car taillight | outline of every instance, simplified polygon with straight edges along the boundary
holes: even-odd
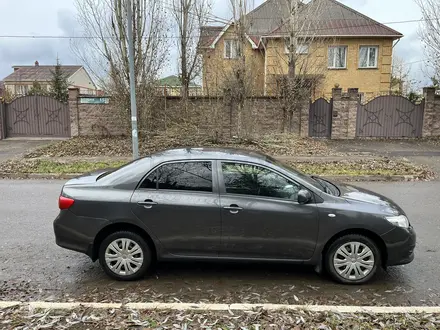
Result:
[[[69,198],[64,196],[60,196],[59,199],[59,209],[62,210],[69,209],[74,203],[74,199]]]

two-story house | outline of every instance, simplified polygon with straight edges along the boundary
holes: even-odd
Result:
[[[12,95],[17,96],[26,95],[35,83],[38,83],[43,89],[50,90],[50,83],[53,76],[52,72],[56,69],[54,65],[40,65],[37,60],[33,66],[13,66],[14,71],[9,75],[3,79],[4,87],[5,90]],[[88,73],[83,66],[75,65],[61,65],[61,69],[64,75],[66,76],[69,83],[69,88],[79,88],[81,94],[90,95],[94,95],[98,92],[96,86]]]
[[[393,48],[396,41],[404,36],[400,33],[350,8],[335,0],[313,0],[300,5],[296,35],[299,44],[296,48],[297,59],[296,74],[315,77],[312,97],[329,96],[333,87],[338,86],[342,88],[359,88],[360,93],[367,97],[390,91]],[[289,9],[285,0],[268,0],[246,15],[245,24],[247,41],[244,50],[247,68],[246,73],[252,84],[252,94],[269,96],[278,94],[280,79],[288,73],[288,52],[289,35],[292,31],[289,19]],[[200,48],[203,59],[203,87],[206,95],[220,94],[226,87],[240,56],[239,51],[237,33],[233,23],[223,26],[202,26]]]

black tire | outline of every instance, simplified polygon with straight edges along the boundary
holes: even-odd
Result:
[[[148,245],[146,241],[139,235],[129,231],[119,231],[109,235],[104,239],[100,245],[99,252],[99,261],[103,269],[107,275],[114,279],[121,281],[131,281],[138,280],[144,277],[149,270],[152,264],[152,254],[151,249]],[[138,244],[142,251],[143,257],[143,261],[141,266],[134,274],[124,275],[119,274],[113,271],[107,264],[105,258],[105,253],[108,246],[114,241],[118,239],[125,239],[129,239],[133,241]]]
[[[381,254],[379,249],[376,243],[371,239],[365,236],[356,234],[350,234],[339,238],[334,241],[329,247],[327,251],[324,256],[324,261],[325,267],[330,276],[336,281],[343,284],[348,284],[357,285],[366,283],[372,279],[375,275],[378,269],[381,264]],[[365,244],[372,252],[374,257],[374,263],[373,267],[370,272],[366,276],[359,280],[353,279],[349,279],[345,278],[338,273],[335,268],[333,261],[335,254],[340,247],[349,242],[357,242]]]

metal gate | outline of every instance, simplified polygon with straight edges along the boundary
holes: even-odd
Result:
[[[6,128],[6,137],[70,137],[70,118],[68,105],[48,96],[25,96],[16,99],[5,106]]]
[[[422,137],[424,109],[424,103],[418,104],[414,104],[406,98],[401,96],[381,96],[364,105],[358,104],[356,137],[382,137],[386,138],[399,137]]]
[[[312,137],[331,138],[332,122],[332,101],[329,102],[323,98],[321,98],[310,104],[309,119],[309,136]]]

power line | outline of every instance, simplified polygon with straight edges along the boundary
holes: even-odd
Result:
[[[207,15],[207,19],[212,22],[220,23],[225,24],[229,24],[230,22],[230,20],[228,20],[212,14],[213,13],[208,13]],[[164,7],[170,10],[171,10],[175,11],[174,4],[166,1]],[[192,16],[199,17],[199,15],[191,11],[188,11],[188,14]],[[177,11],[181,13],[184,11],[179,10],[181,11]]]
[[[70,36],[48,35],[0,35],[0,38],[6,38],[29,39],[114,39],[118,37],[104,36],[105,37],[97,36]],[[434,19],[418,19],[420,20],[415,20],[397,21],[381,23],[377,22],[372,24],[368,24],[352,26],[348,27],[330,27],[309,29],[305,29],[304,33],[305,32],[314,32],[323,30],[327,31],[328,30],[351,28],[363,27],[374,26],[384,24],[398,24],[414,22],[419,22],[432,20]],[[175,36],[165,36],[158,38],[171,39],[178,39],[181,37]],[[248,36],[252,36],[259,37],[265,34],[261,33],[257,34],[247,34]],[[315,36],[319,38],[319,35]],[[336,34],[334,37],[338,37]],[[232,32],[233,34],[236,32]],[[380,35],[377,36],[380,37]]]
[[[405,65],[420,63],[424,62],[428,62],[431,60],[426,59],[424,60],[417,60],[417,61],[402,63]]]

